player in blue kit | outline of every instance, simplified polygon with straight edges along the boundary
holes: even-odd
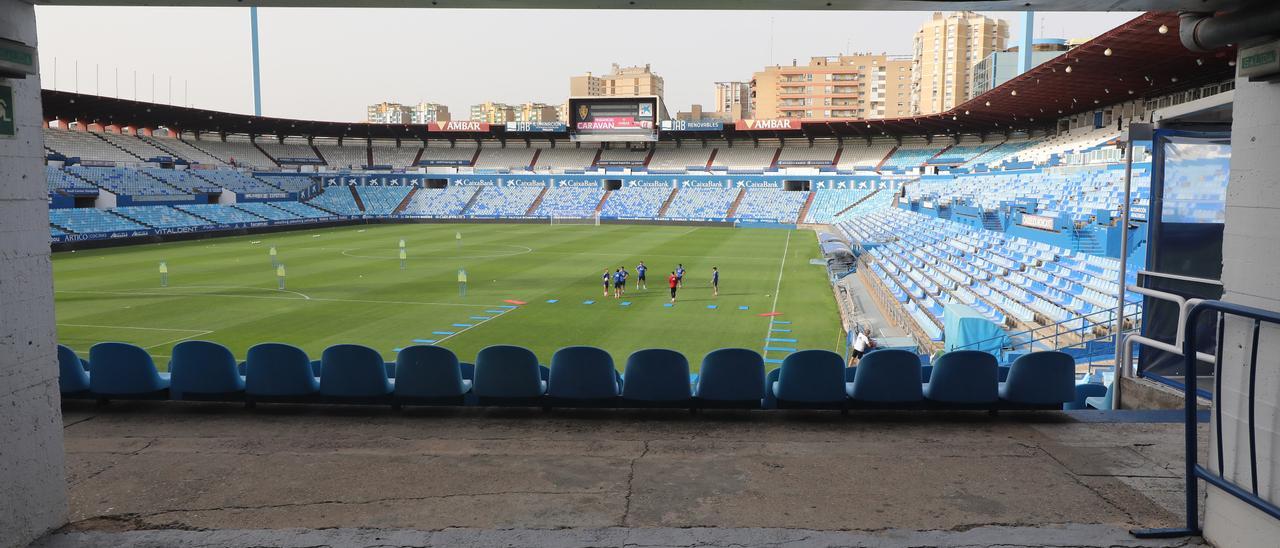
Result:
[[[638,281],[637,285],[642,289],[647,290],[646,276],[647,268],[642,260],[636,267],[638,277]]]
[[[713,290],[713,295],[718,296],[719,273],[718,268],[713,266],[712,284]]]
[[[604,298],[609,296],[609,292],[611,280],[611,275],[609,270],[605,269],[602,277],[603,285],[603,294]]]
[[[678,266],[675,272],[676,277],[680,288],[683,288],[683,279],[685,272],[685,270],[682,264],[678,264]]]
[[[618,298],[621,296],[621,292],[624,280],[621,268],[618,268],[613,275],[613,284],[614,292],[613,294],[614,298]]]

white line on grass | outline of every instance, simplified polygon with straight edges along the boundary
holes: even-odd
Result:
[[[109,325],[79,324],[69,323],[56,323],[60,326],[76,327],[97,328],[101,329],[105,328],[116,329],[130,329],[139,330],[160,331],[191,332],[203,332],[207,334],[208,330],[192,329],[164,328],[142,327],[131,326]]]
[[[779,296],[780,286],[784,271],[789,247],[791,232],[788,230],[778,276],[773,295],[773,301],[770,313],[776,312],[777,304]],[[769,343],[767,340],[770,336],[774,316],[770,316],[768,324],[766,328],[765,337],[765,341],[761,348],[768,347]],[[763,352],[767,355],[767,350]]]
[[[143,348],[148,350],[154,348],[180,342],[198,337],[202,337],[213,332],[214,331],[204,331],[191,335],[144,347]]]
[[[208,293],[158,292],[126,291],[76,290],[54,290],[59,293],[82,293],[132,296],[181,296],[204,297],[240,298],[275,300],[290,300],[294,301],[303,300],[315,302],[345,302],[371,304],[426,305],[487,308],[491,305],[456,303],[376,300],[344,299],[312,297],[302,298],[250,295],[243,295]]]
[[[516,309],[515,307],[511,309],[504,309],[504,312],[492,316],[487,319],[478,322],[442,338],[431,344],[439,345],[445,341],[488,322],[503,316]]]

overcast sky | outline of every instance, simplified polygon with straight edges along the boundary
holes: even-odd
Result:
[[[673,113],[694,103],[713,104],[713,81],[745,80],[768,64],[806,63],[809,57],[854,52],[910,54],[912,34],[929,15],[923,12],[604,11],[384,9],[259,9],[264,115],[318,120],[363,121],[367,105],[385,100],[406,103],[434,101],[448,105],[455,119],[466,119],[471,104],[488,100],[511,103],[537,101],[558,104],[568,95],[568,77],[590,71],[604,74],[614,62],[625,65],[648,64],[665,79],[667,108]],[[243,113],[253,112],[249,12],[248,8],[106,8],[37,6],[43,87],[149,101],[154,101]],[[1039,13],[1035,35],[1062,38],[1092,37],[1138,15],[1133,13]],[[990,13],[1010,21],[1011,42],[1022,34],[1020,13]]]

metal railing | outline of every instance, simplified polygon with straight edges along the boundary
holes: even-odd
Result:
[[[1184,405],[1186,506],[1185,525],[1180,528],[1147,529],[1130,531],[1137,538],[1164,538],[1200,535],[1198,481],[1201,480],[1250,505],[1274,519],[1280,520],[1280,506],[1263,498],[1259,492],[1255,409],[1259,339],[1263,323],[1280,326],[1280,313],[1210,299],[1191,305],[1183,326],[1182,351],[1185,361],[1187,388],[1184,392]],[[1226,478],[1221,407],[1222,397],[1213,398],[1214,429],[1217,460],[1216,472],[1198,463],[1197,402],[1195,369],[1200,353],[1196,352],[1196,320],[1204,313],[1214,313],[1218,315],[1215,358],[1222,356],[1226,318],[1232,316],[1252,320],[1252,334],[1248,362],[1247,411],[1250,485],[1246,488]],[[1215,394],[1221,394],[1222,362],[1215,360],[1217,367],[1214,377]]]
[[[1017,332],[970,343],[953,349],[958,350],[988,345],[995,341],[1002,340],[1007,338],[1011,340],[1022,335],[1027,335],[1032,338],[1023,342],[1015,342],[1007,349],[1016,351],[1019,347],[1026,346],[1028,350],[1034,350],[1035,343],[1052,339],[1054,349],[1071,348],[1092,342],[1099,341],[1111,338],[1114,334],[1126,331],[1122,326],[1116,326],[1117,306],[1088,314],[1072,317],[1062,321],[1047,325],[1028,329]],[[1092,332],[1095,327],[1104,327],[1108,329],[1107,334],[1090,339],[1085,339],[1085,335]],[[1078,335],[1082,340],[1064,346],[1060,344],[1062,335]],[[1069,327],[1064,331],[1063,326],[1068,323],[1081,321],[1080,327]],[[1050,330],[1054,333],[1037,336],[1037,334]],[[1106,316],[1104,320],[1090,320],[1094,317]],[[1126,306],[1135,306],[1132,303]]]

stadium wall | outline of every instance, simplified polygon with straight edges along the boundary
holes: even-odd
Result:
[[[0,86],[12,87],[14,137],[0,139],[0,410],[0,491],[0,546],[22,546],[66,522],[67,508],[62,425],[56,353],[52,276],[48,240],[47,188],[45,181],[40,77],[36,73],[23,79],[0,79]],[[0,0],[0,37],[36,46],[35,6],[21,0]]]
[[[1275,234],[1280,234],[1280,192],[1276,192],[1276,174],[1280,172],[1280,156],[1275,152],[1280,139],[1280,84],[1236,80],[1229,182],[1223,244],[1223,265],[1224,301],[1271,310],[1280,310],[1280,250]],[[1225,464],[1226,478],[1247,491],[1251,486],[1249,419],[1251,413],[1257,418],[1257,494],[1274,504],[1280,502],[1280,376],[1280,328],[1265,326],[1255,342],[1252,322],[1237,318],[1226,322],[1217,369],[1222,385],[1216,395],[1224,439],[1222,454],[1212,454],[1206,467],[1215,470],[1218,462]],[[1213,487],[1208,489],[1203,536],[1216,546],[1273,546],[1280,535],[1280,521]],[[1250,347],[1257,342],[1257,395],[1252,411],[1249,406]],[[1210,452],[1216,453],[1216,445],[1210,442]]]

